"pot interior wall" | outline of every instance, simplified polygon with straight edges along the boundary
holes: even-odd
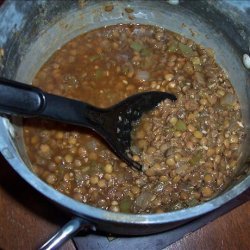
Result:
[[[25,44],[22,44],[22,39],[17,39],[9,51],[10,55],[14,53],[15,49],[19,46],[23,47],[20,63],[17,68],[16,72],[12,72],[12,76],[19,81],[30,83],[39,69],[55,51],[68,41],[80,34],[99,27],[121,23],[134,23],[158,25],[167,29],[181,34],[208,48],[212,48],[215,52],[217,62],[220,64],[228,75],[239,97],[247,133],[246,141],[242,148],[242,166],[241,170],[245,170],[250,153],[246,146],[250,141],[250,114],[248,100],[250,93],[248,73],[242,64],[239,52],[228,40],[225,36],[212,25],[191,11],[179,6],[172,6],[164,2],[155,3],[154,1],[136,1],[132,2],[122,1],[114,1],[113,10],[108,12],[104,8],[105,4],[101,1],[90,1],[84,6],[76,4],[69,5],[65,4],[65,8],[60,11],[51,19],[42,20],[43,15],[40,15],[40,20],[33,19],[32,15],[27,17],[26,22],[20,36],[27,37],[33,29],[35,33],[31,40],[24,39]],[[15,119],[13,123],[13,128],[6,120],[6,127],[10,132],[13,144],[17,146],[17,150],[22,160],[28,165],[30,164],[24,149],[22,134],[22,128],[20,120]],[[129,6],[133,9],[133,13],[126,13],[125,8]],[[11,56],[6,63],[7,67],[13,63]],[[38,26],[38,21],[44,22],[43,25]],[[10,73],[6,71],[6,76]],[[57,5],[60,3],[55,1]]]

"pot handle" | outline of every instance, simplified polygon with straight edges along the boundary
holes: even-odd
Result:
[[[38,249],[43,250],[48,250],[57,249],[61,246],[67,241],[71,238],[78,232],[82,230],[89,231],[87,230],[91,230],[96,231],[96,230],[95,226],[90,223],[90,222],[83,219],[79,217],[75,217],[67,223],[55,234],[44,244]]]

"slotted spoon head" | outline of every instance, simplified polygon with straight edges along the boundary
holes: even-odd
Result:
[[[131,159],[132,153],[130,149],[131,143],[131,134],[133,127],[133,123],[137,121],[143,114],[149,111],[155,107],[162,101],[166,99],[169,99],[174,102],[177,98],[173,95],[168,93],[156,91],[147,92],[141,93],[131,96],[117,104],[113,106],[105,111],[105,118],[102,123],[104,128],[109,134],[104,138],[110,145],[116,154],[129,165],[141,171],[143,166]]]
[[[174,95],[163,92],[145,92],[134,95],[107,109],[101,109],[86,103],[68,98],[47,93],[36,87],[7,79],[0,78],[0,95],[1,93],[0,111],[4,112],[8,114],[19,115],[27,117],[31,117],[35,116],[84,127],[91,129],[100,135],[110,146],[113,150],[115,154],[123,160],[130,166],[139,170],[143,169],[141,165],[131,159],[132,154],[130,148],[132,127],[134,122],[140,118],[143,113],[147,112],[156,106],[160,102],[167,98],[173,101],[177,99]],[[10,97],[9,93],[16,97],[14,98]]]

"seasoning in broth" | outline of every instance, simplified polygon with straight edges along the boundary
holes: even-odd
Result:
[[[105,27],[80,35],[55,52],[36,75],[33,84],[48,92],[84,101],[100,107],[108,107],[137,92],[156,90],[174,93],[178,99],[174,104],[164,100],[155,110],[147,114],[135,125],[132,137],[133,159],[143,164],[146,172],[139,172],[132,169],[118,159],[107,147],[98,136],[85,129],[50,121],[30,119],[25,121],[24,136],[28,155],[32,164],[32,169],[40,178],[59,191],[81,202],[114,212],[135,213],[160,213],[192,206],[212,198],[227,186],[237,169],[238,151],[244,134],[239,103],[234,90],[228,78],[216,63],[211,51],[180,35],[155,26],[126,24]]]

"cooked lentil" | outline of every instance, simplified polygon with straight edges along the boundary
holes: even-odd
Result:
[[[48,92],[84,101],[100,107],[107,107],[137,92],[157,90],[173,93],[179,98],[174,104],[164,100],[155,110],[144,116],[135,126],[133,136],[133,159],[142,163],[146,169],[144,173],[133,170],[117,158],[96,135],[87,130],[50,121],[25,120],[24,137],[33,171],[42,179],[57,190],[81,202],[115,212],[134,213],[161,213],[194,205],[211,198],[223,189],[231,179],[237,167],[238,150],[243,137],[243,128],[238,100],[233,88],[227,77],[216,63],[211,51],[184,37],[158,27],[141,25],[115,25],[94,30],[73,39],[56,52],[40,70],[32,83]]]

